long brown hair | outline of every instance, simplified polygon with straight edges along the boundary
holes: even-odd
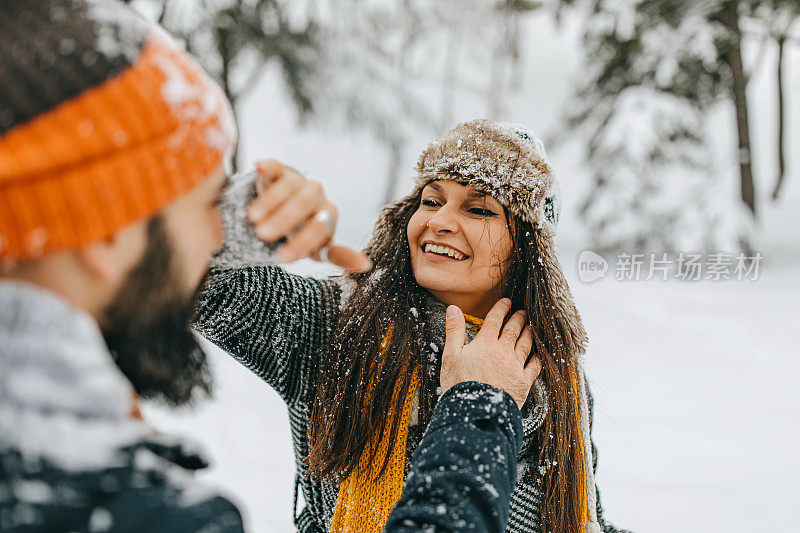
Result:
[[[349,275],[352,291],[344,296],[343,307],[331,339],[318,364],[317,389],[310,420],[310,451],[307,461],[308,474],[317,479],[343,480],[356,468],[363,453],[368,453],[369,468],[381,460],[380,473],[386,468],[400,426],[402,409],[412,383],[414,372],[419,376],[419,423],[427,425],[436,402],[440,359],[426,342],[424,314],[425,290],[418,285],[412,272],[407,235],[407,224],[419,205],[422,188],[418,188],[407,197],[384,208],[365,251],[376,266],[371,273]],[[544,277],[532,224],[509,214],[509,229],[514,246],[507,275],[506,295],[512,299],[514,309],[525,309],[534,333],[534,352],[542,362],[541,377],[546,385],[548,408],[544,421],[536,434],[537,445],[524,447],[528,464],[537,465],[526,472],[522,481],[535,484],[539,494],[543,531],[575,532],[580,530],[584,474],[574,396],[570,372],[575,355],[570,353],[569,326],[554,312],[553,295]],[[390,451],[383,457],[377,457],[377,445],[388,431]],[[391,325],[392,333],[387,346],[382,343]]]

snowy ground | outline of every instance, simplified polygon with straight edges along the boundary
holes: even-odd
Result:
[[[599,483],[608,517],[620,526],[647,533],[725,531],[729,533],[788,530],[800,505],[800,457],[796,452],[800,415],[800,362],[796,345],[800,295],[800,228],[789,206],[800,204],[800,187],[794,170],[781,208],[766,213],[762,221],[768,238],[760,249],[765,258],[758,281],[682,282],[620,282],[612,278],[586,285],[576,279],[576,257],[586,244],[574,213],[583,183],[577,155],[568,151],[554,157],[566,198],[560,231],[561,259],[590,335],[588,366],[596,403],[595,437],[600,451]],[[203,479],[224,488],[242,504],[251,531],[291,531],[291,506],[294,469],[286,410],[274,392],[225,354],[211,350],[218,385],[216,399],[190,414],[173,414],[149,406],[146,417],[163,430],[189,435],[205,443],[216,463]],[[342,208],[339,240],[358,246],[364,242],[379,206],[385,172],[385,155],[377,145],[364,138],[297,131],[285,97],[275,83],[265,82],[247,104],[242,125],[245,160],[277,155],[325,183],[327,191]],[[535,85],[529,103],[507,118],[541,129],[553,122],[563,95],[569,92],[569,71],[575,71],[574,33],[563,38],[543,30],[535,33],[531,72],[551,72],[547,84]],[[316,265],[300,264],[293,268],[301,272],[323,272]],[[418,152],[427,138],[419,138],[410,149]],[[758,124],[767,138],[770,124]],[[397,192],[408,189],[408,178]]]

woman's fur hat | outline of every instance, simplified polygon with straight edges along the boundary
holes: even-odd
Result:
[[[495,198],[514,214],[533,224],[549,223],[555,231],[560,209],[558,185],[541,141],[522,126],[479,119],[460,124],[429,144],[422,153],[418,161],[415,182],[419,188],[434,180],[450,179],[471,185]]]
[[[553,297],[553,307],[569,330],[570,352],[576,356],[585,352],[587,340],[585,330],[558,260],[554,239],[560,211],[560,189],[546,155],[543,143],[522,126],[479,119],[459,124],[426,147],[418,160],[414,194],[433,180],[451,180],[470,185],[496,199],[512,213],[533,224],[535,241],[544,271],[544,277]]]

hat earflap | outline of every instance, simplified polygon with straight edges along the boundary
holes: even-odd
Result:
[[[551,305],[562,326],[566,336],[564,340],[570,353],[576,358],[580,355],[585,353],[588,343],[587,335],[580,315],[576,307],[569,287],[557,257],[553,226],[549,224],[534,225],[534,234],[535,242],[540,259],[545,281],[549,289],[548,297],[552,300]]]

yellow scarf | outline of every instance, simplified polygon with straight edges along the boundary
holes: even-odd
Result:
[[[581,465],[583,465],[584,455],[583,441],[580,418],[580,408],[578,396],[579,395],[576,369],[574,364],[570,364],[568,368],[570,373],[573,395],[577,429],[578,435],[578,449],[580,453]],[[587,488],[585,482],[583,488],[580,492],[581,500],[581,512],[583,528],[585,529],[586,523],[591,521],[591,518],[588,507],[588,501],[586,492]],[[579,471],[584,472],[583,466]]]
[[[397,442],[393,449],[386,470],[377,478],[377,474],[389,449],[389,433],[385,432],[384,437],[378,444],[376,459],[371,468],[368,469],[369,449],[364,451],[356,468],[341,484],[330,530],[331,533],[358,532],[381,532],[393,507],[401,497],[404,476],[406,444],[410,413],[418,382],[416,369],[403,407],[402,418],[397,434]],[[385,353],[390,341],[394,325],[390,325],[381,345],[381,356]],[[396,405],[398,391],[396,389],[392,404]],[[391,420],[395,412],[392,407],[387,420]]]
[[[369,450],[365,450],[356,469],[341,483],[331,526],[330,533],[378,533],[383,530],[392,509],[401,497],[404,479],[406,445],[411,407],[414,402],[418,380],[416,371],[403,407],[402,418],[396,437],[397,442],[392,451],[386,470],[379,477],[377,475],[389,448],[389,433],[385,432],[384,437],[378,444],[378,453],[371,469],[367,467]],[[574,367],[570,366],[571,375],[576,405],[576,415],[579,416],[577,397],[577,381]],[[581,505],[585,523],[589,519],[588,506],[584,487],[582,492]],[[464,314],[469,325],[480,327],[484,320]],[[393,327],[390,327],[381,345],[382,356],[388,346]],[[388,421],[392,419],[393,414],[390,410]],[[582,446],[578,446],[582,456]],[[582,442],[579,429],[579,442]]]

